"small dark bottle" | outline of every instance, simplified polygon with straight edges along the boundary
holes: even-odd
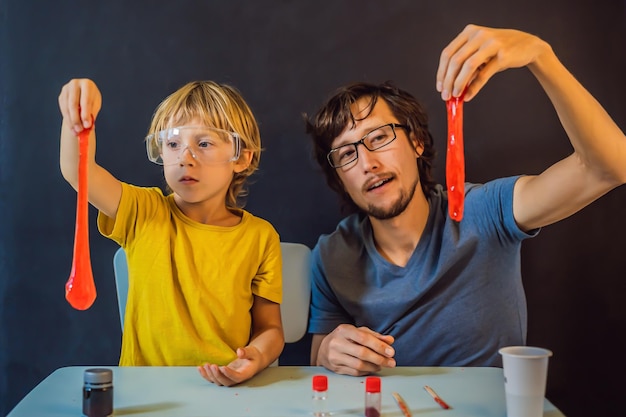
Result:
[[[93,368],[85,370],[84,375],[83,400],[83,415],[87,417],[107,417],[113,415],[113,391],[112,370],[103,368]]]

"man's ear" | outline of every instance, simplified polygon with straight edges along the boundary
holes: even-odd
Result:
[[[419,141],[413,132],[410,132],[409,137],[410,141],[412,145],[417,158],[421,157],[421,156],[424,151],[424,147],[423,143]]]
[[[250,166],[253,156],[253,152],[248,149],[242,149],[239,158],[234,164],[234,169],[235,173],[239,173],[244,171]]]

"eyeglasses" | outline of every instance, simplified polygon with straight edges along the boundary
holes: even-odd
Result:
[[[358,158],[358,145],[361,144],[369,151],[375,151],[393,142],[396,138],[396,133],[395,128],[402,128],[409,131],[409,126],[395,123],[389,123],[371,131],[362,137],[359,141],[352,143],[343,145],[333,149],[327,154],[327,158],[330,165],[334,168],[338,168],[343,167],[357,160]]]
[[[203,126],[182,126],[165,129],[146,136],[146,146],[148,158],[151,162],[161,165],[170,165],[179,163],[187,149],[193,158],[205,164],[222,164],[235,161],[239,158],[241,149],[241,140],[237,133],[215,128]]]

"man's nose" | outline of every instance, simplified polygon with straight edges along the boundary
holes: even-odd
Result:
[[[379,167],[379,162],[377,157],[377,153],[375,151],[371,151],[362,143],[357,144],[357,153],[358,157],[357,160],[357,164],[360,163],[362,167],[365,171],[370,171]]]

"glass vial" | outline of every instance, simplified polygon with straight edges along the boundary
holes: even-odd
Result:
[[[87,417],[107,417],[113,415],[113,391],[112,370],[104,368],[94,368],[85,370],[84,375],[83,400],[83,415]]]
[[[379,377],[367,377],[365,384],[366,388],[365,399],[365,417],[381,417],[381,381]]]
[[[323,375],[314,375],[312,381],[312,391],[313,389],[312,399],[313,417],[325,417],[330,415],[327,411],[327,395],[328,383],[327,376]]]

